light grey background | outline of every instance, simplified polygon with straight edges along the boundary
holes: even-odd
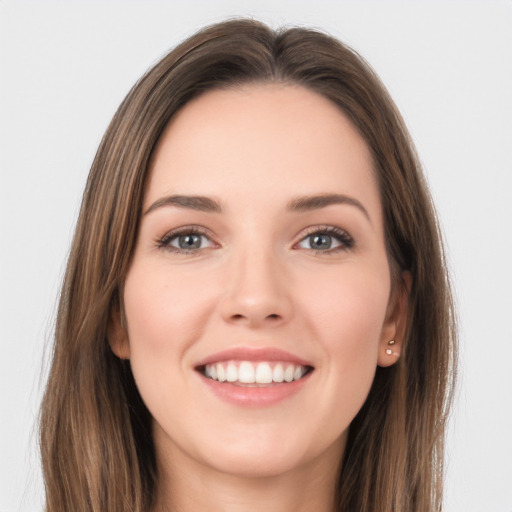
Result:
[[[167,2],[39,2],[6,1],[0,2],[0,224],[1,228],[0,295],[0,512],[41,510],[43,491],[37,451],[37,413],[45,375],[42,363],[45,343],[51,336],[56,298],[86,176],[100,138],[117,106],[137,78],[166,51],[201,26],[234,15],[251,15],[273,25],[296,24],[320,27],[352,45],[366,57],[381,76],[401,110],[417,144],[444,228],[459,310],[461,333],[461,380],[447,448],[449,463],[446,479],[446,511],[451,512],[512,512],[512,299],[512,3],[508,1],[452,2],[326,1],[206,0]]]

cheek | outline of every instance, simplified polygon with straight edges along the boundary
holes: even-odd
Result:
[[[365,352],[369,349],[377,350],[387,311],[390,289],[390,281],[389,276],[386,272],[378,271],[373,272],[367,269],[347,269],[347,271],[324,279],[324,285],[317,284],[315,293],[310,295],[306,308],[309,309],[312,325],[316,325],[318,336],[323,342],[327,351],[332,352],[348,350],[352,352]]]
[[[160,265],[150,266],[138,266],[134,264],[126,279],[124,295],[125,306],[132,357],[142,348],[146,353],[166,351],[177,355],[180,347],[184,348],[200,336],[213,301],[209,298],[211,294],[204,283],[185,278],[186,273],[172,271]]]
[[[212,298],[211,290],[198,279],[191,279],[189,273],[176,271],[160,264],[146,264],[135,259],[125,281],[124,294],[124,305],[127,321],[131,368],[141,396],[157,422],[165,424],[174,411],[186,407],[186,393],[180,392],[190,377],[190,362],[187,358],[187,351],[203,335],[212,306],[215,302]],[[172,396],[173,409],[169,407],[169,396]]]
[[[379,346],[387,310],[390,286],[390,281],[385,272],[359,271],[355,270],[325,281],[322,293],[316,293],[307,306],[309,324],[325,355],[325,372],[321,372],[324,392],[324,410],[330,410],[334,420],[332,424],[336,424],[341,428],[346,428],[362,406],[369,392],[376,371]]]

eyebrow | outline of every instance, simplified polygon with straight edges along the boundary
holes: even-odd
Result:
[[[352,197],[340,194],[319,194],[321,195],[306,196],[302,196],[295,198],[289,202],[287,210],[301,212],[324,208],[331,205],[342,204],[353,206],[360,210],[371,223],[371,219],[365,207],[356,199]]]
[[[287,204],[287,211],[302,212],[319,209],[338,204],[344,204],[353,206],[360,210],[371,223],[370,217],[364,206],[356,199],[352,197],[340,194],[321,194],[310,196],[300,196],[293,199]],[[155,201],[144,213],[144,216],[155,210],[162,207],[171,206],[205,212],[222,213],[221,204],[214,199],[204,196],[172,195],[163,197]]]
[[[163,197],[153,203],[144,213],[144,216],[156,209],[167,206],[173,206],[205,212],[209,212],[220,213],[222,210],[220,204],[216,201],[208,197],[202,196],[173,195],[169,196]]]

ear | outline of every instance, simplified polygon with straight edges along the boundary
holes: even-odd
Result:
[[[120,306],[116,304],[112,308],[107,327],[107,338],[112,351],[119,359],[130,359],[130,352],[128,332],[126,326],[126,322]]]
[[[410,272],[404,271],[401,276],[400,282],[396,286],[389,302],[388,309],[382,331],[379,347],[378,358],[377,362],[379,366],[384,367],[390,366],[396,363],[399,359],[406,331],[407,323],[408,301],[412,283],[412,278]]]

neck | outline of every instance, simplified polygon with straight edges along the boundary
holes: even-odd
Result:
[[[303,466],[278,475],[253,476],[230,474],[218,471],[214,468],[205,466],[174,451],[172,459],[159,460],[159,482],[155,512],[225,512],[295,512],[335,512],[336,485],[339,469],[339,450],[332,450],[335,456],[323,454],[316,459]],[[345,445],[342,439],[339,445]]]

